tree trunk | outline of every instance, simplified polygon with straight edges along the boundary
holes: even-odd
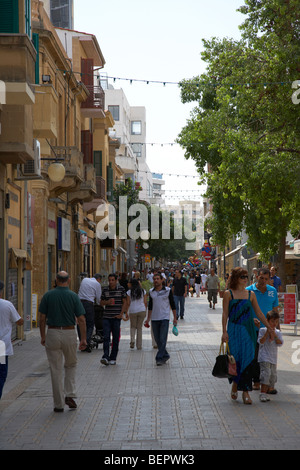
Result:
[[[277,274],[280,278],[282,283],[282,291],[285,292],[286,280],[285,258],[286,244],[286,238],[284,235],[281,240],[278,253],[278,259]]]

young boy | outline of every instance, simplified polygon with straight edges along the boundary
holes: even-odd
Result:
[[[279,314],[273,310],[267,313],[267,319],[271,327],[275,327],[275,336],[273,340],[270,340],[267,328],[260,328],[258,338],[259,347],[258,360],[260,364],[260,380],[261,386],[260,401],[265,402],[270,400],[267,394],[275,394],[278,392],[273,388],[277,380],[277,348],[283,344],[282,332],[278,329],[279,323]]]

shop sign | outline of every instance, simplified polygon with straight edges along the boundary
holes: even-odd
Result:
[[[286,325],[296,325],[297,323],[297,308],[296,293],[278,293],[279,307],[280,319],[280,323]]]
[[[67,219],[60,217],[59,216],[57,220],[58,222],[58,250],[64,251],[68,251],[69,252],[71,248],[70,233],[70,221]]]

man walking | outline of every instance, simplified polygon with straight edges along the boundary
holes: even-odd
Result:
[[[254,292],[258,303],[259,307],[264,315],[267,316],[267,313],[273,310],[278,313],[278,304],[279,306],[277,291],[273,286],[269,285],[270,277],[270,271],[266,268],[258,268],[258,274],[257,281],[250,285],[246,289]],[[258,391],[260,387],[260,378],[259,380],[260,370],[259,363],[257,362],[258,350],[259,346],[257,342],[255,354],[255,358],[253,368],[253,380],[254,384],[253,389]],[[254,321],[256,326],[257,334],[258,335],[261,324],[255,315]]]
[[[13,356],[13,348],[11,340],[12,331],[12,327],[14,323],[20,326],[24,323],[23,319],[22,319],[12,303],[9,301],[3,299],[4,283],[0,280],[0,398],[1,400],[4,385],[7,378],[8,370],[8,356]]]
[[[277,270],[273,265],[270,269],[270,279],[273,283],[273,287],[278,291],[276,292],[282,292],[282,285],[281,280],[279,276],[277,276]]]
[[[175,273],[175,277],[173,282],[172,291],[173,296],[176,308],[176,310],[177,320],[179,317],[182,319],[184,318],[185,302],[185,298],[187,297],[187,293],[188,285],[185,277],[182,276],[182,272],[178,269],[176,269]]]
[[[107,366],[110,364],[115,366],[118,353],[120,333],[120,325],[123,315],[126,311],[127,308],[126,293],[125,289],[117,281],[117,275],[111,273],[108,278],[109,285],[103,288],[100,305],[105,307],[103,315],[103,356],[100,362]],[[110,352],[110,339],[112,333],[112,348]],[[128,319],[128,314],[125,315]]]
[[[85,311],[76,293],[72,292],[69,288],[69,284],[70,280],[67,272],[61,270],[56,277],[56,288],[47,292],[43,297],[39,306],[40,318],[40,326],[41,344],[45,346],[50,368],[55,412],[63,412],[65,404],[74,410],[77,406],[74,397],[76,398],[75,381],[77,358],[76,354],[77,346],[77,336],[75,327],[76,321],[79,323],[81,337],[79,348],[81,350],[86,348],[86,332]],[[64,381],[63,378],[63,368],[65,372]],[[46,333],[46,323],[48,328]]]
[[[83,351],[91,353],[92,349],[90,345],[92,336],[94,331],[95,319],[94,302],[100,305],[101,297],[101,282],[102,276],[98,273],[91,278],[84,278],[81,283],[78,294],[80,300],[85,310],[86,330],[86,334],[87,348]],[[79,333],[79,339],[80,337],[80,330]]]
[[[163,285],[163,277],[159,274],[155,274],[153,279],[154,287],[149,292],[148,315],[144,326],[149,327],[149,322],[150,320],[155,341],[157,345],[158,349],[156,356],[156,363],[159,367],[169,360],[170,356],[166,349],[170,318],[170,308],[173,313],[173,324],[177,325],[176,307],[171,289]]]
[[[210,273],[207,277],[206,284],[206,288],[208,293],[208,297],[209,307],[215,309],[215,305],[217,302],[217,297],[218,291],[220,288],[220,281],[213,268],[211,268]],[[213,308],[212,305],[212,301],[213,303]]]

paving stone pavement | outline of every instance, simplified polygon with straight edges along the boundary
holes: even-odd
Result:
[[[230,399],[230,387],[227,380],[213,378],[211,372],[219,349],[221,334],[221,299],[215,310],[209,309],[205,295],[186,299],[185,320],[179,320],[179,334],[176,338],[169,330],[168,348],[171,358],[165,366],[157,367],[149,330],[143,329],[143,350],[129,349],[129,322],[122,322],[120,348],[117,365],[107,367],[100,364],[102,346],[88,354],[78,351],[77,394],[77,410],[65,409],[64,413],[53,413],[50,376],[44,348],[40,344],[38,331],[14,346],[14,356],[9,359],[9,373],[0,405],[0,450],[101,450],[109,453],[115,451],[174,451],[182,453],[189,451],[208,450],[292,450],[300,448],[300,365],[292,362],[292,355],[300,360],[300,339],[291,327],[282,327],[285,343],[279,350],[277,395],[271,397],[271,402],[259,403],[259,392],[252,392],[253,406],[244,406],[240,396],[236,403]]]

